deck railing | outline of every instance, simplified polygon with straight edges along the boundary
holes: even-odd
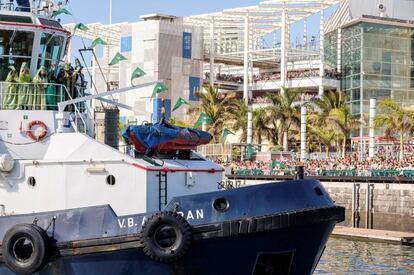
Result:
[[[43,83],[39,84],[31,83],[0,82],[0,110],[20,110],[43,111],[58,111],[58,104],[61,102],[84,96],[84,87],[75,87],[72,96],[67,87],[61,84],[51,83]],[[85,101],[67,106],[66,111],[75,114],[72,118],[72,123],[75,130],[86,133],[88,126],[84,118],[85,116],[92,118],[90,107]],[[82,125],[78,125],[81,121]]]

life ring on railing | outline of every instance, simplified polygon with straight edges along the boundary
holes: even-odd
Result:
[[[39,141],[45,138],[48,132],[48,128],[46,124],[43,122],[38,120],[34,120],[29,123],[27,129],[27,136],[34,141]],[[34,126],[38,126],[42,129],[41,133],[37,136],[34,134],[32,129]]]

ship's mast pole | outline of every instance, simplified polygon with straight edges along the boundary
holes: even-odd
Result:
[[[109,11],[109,24],[112,24],[112,0],[109,0],[109,6],[110,4]]]

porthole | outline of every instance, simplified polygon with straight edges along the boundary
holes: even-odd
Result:
[[[27,181],[28,185],[32,187],[35,187],[36,183],[36,179],[33,177],[29,177]]]
[[[315,193],[319,196],[323,196],[324,194],[320,188],[319,187],[315,187],[314,189]]]
[[[108,175],[106,178],[106,183],[111,186],[115,185],[116,181],[115,176],[111,175]]]
[[[224,212],[228,210],[230,206],[230,204],[228,200],[224,198],[217,198],[213,203],[213,205],[214,209],[220,212]]]

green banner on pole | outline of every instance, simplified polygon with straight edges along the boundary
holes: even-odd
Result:
[[[137,78],[139,78],[145,75],[146,74],[141,68],[137,67],[133,72],[131,76],[131,81]]]
[[[109,64],[109,66],[112,66],[117,64],[122,61],[127,60],[127,58],[122,55],[118,51],[112,60]]]
[[[227,137],[227,136],[231,134],[231,135],[235,135],[232,131],[227,128],[226,127],[223,131],[222,137],[223,141],[225,141]]]
[[[90,29],[85,25],[83,23],[79,23],[77,24],[76,24],[74,28],[74,32],[79,29],[79,30],[86,31]]]
[[[167,86],[162,82],[158,82],[155,86],[152,94],[152,98],[155,98],[157,94],[164,92],[168,90]]]
[[[186,100],[181,97],[180,96],[176,103],[173,109],[173,111],[174,111],[180,108],[180,107],[184,105],[188,105],[189,104]]]
[[[198,119],[193,128],[197,128],[203,124],[204,122],[209,123],[207,122],[211,122],[211,118],[206,114],[205,113],[201,113]]]
[[[98,45],[107,45],[107,44],[104,40],[100,38],[97,38],[92,42],[91,47],[92,48],[96,47]]]
[[[55,11],[53,11],[52,16],[53,17],[55,17],[61,15],[61,14],[72,15],[68,10],[64,8],[61,8]]]

